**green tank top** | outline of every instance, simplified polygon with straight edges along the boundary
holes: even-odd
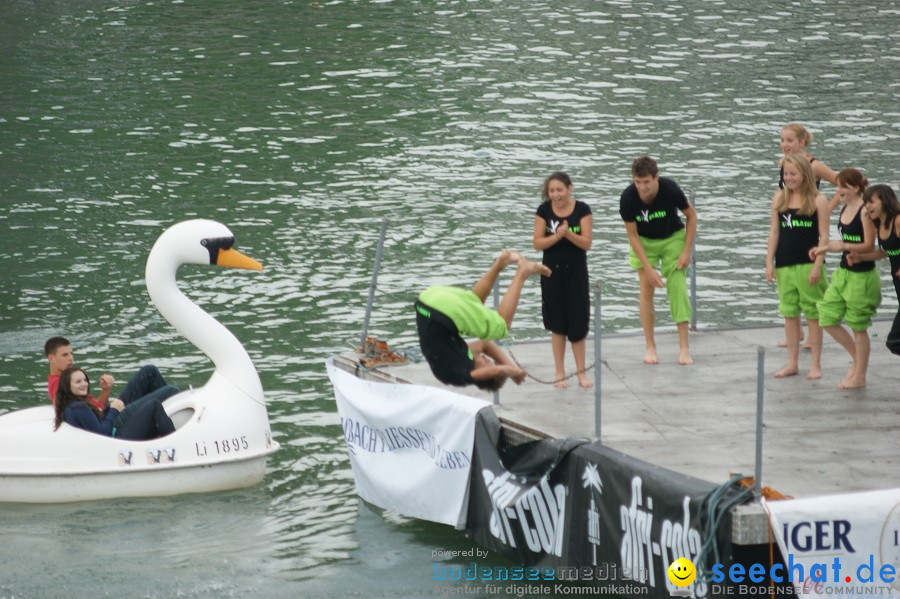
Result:
[[[505,320],[496,311],[486,307],[472,291],[450,286],[433,286],[422,292],[419,297],[420,302],[441,312],[451,319],[462,337],[475,337],[482,340],[493,340],[500,339],[506,336],[508,332]]]

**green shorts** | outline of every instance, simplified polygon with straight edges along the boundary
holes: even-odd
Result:
[[[821,327],[838,325],[843,320],[853,331],[866,331],[871,325],[871,320],[881,303],[881,281],[877,269],[861,272],[855,272],[839,267],[832,275],[831,284],[818,306]]]
[[[677,262],[686,244],[686,229],[681,229],[665,239],[655,239],[640,237],[646,256],[651,267],[658,268],[664,280],[670,305],[670,312],[675,323],[689,322],[691,315],[691,310],[686,281],[686,269],[677,269]],[[636,270],[641,270],[643,266],[629,243],[629,265]]]
[[[809,286],[809,276],[812,271],[814,263],[804,263],[776,269],[776,278],[779,301],[779,311],[784,318],[794,318],[799,317],[801,313],[811,320],[818,320],[820,316],[817,304],[824,296],[828,285],[824,265],[821,266],[821,276],[816,286]]]

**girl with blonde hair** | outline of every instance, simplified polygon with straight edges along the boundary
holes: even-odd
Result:
[[[815,178],[815,187],[819,188],[819,183],[823,179],[836,186],[837,182],[837,174],[824,163],[808,153],[808,148],[814,136],[800,123],[790,123],[781,128],[780,145],[784,156],[795,153],[804,155],[811,165]],[[784,157],[778,161],[781,167],[781,175],[779,181],[779,188],[784,189],[784,172],[783,165]]]
[[[799,344],[801,335],[800,314],[804,313],[809,323],[809,337],[812,353],[811,366],[806,379],[821,379],[822,330],[819,326],[818,304],[827,289],[823,254],[811,255],[816,248],[826,246],[828,242],[829,216],[828,202],[815,186],[813,169],[805,155],[793,153],[783,157],[784,188],[775,192],[771,205],[771,213],[766,262],[766,278],[771,283],[777,281],[780,314],[784,317],[788,354],[788,364],[774,374],[779,378],[795,375],[799,372]]]
[[[780,171],[779,188],[784,190],[784,169],[783,164],[784,156],[795,153],[804,155],[809,162],[815,177],[815,186],[818,190],[822,179],[837,187],[837,174],[824,163],[811,155],[808,150],[814,136],[801,123],[789,123],[782,127],[780,137],[780,145],[783,155],[779,160]],[[829,202],[829,212],[832,212],[839,202],[839,198],[836,192]],[[802,349],[811,349],[808,339]],[[779,346],[785,348],[788,342],[784,341]],[[800,340],[804,339],[803,331],[801,327]]]

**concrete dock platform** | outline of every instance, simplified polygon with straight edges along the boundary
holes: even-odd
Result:
[[[792,497],[805,497],[900,487],[900,373],[900,359],[883,346],[892,322],[880,319],[870,330],[872,346],[866,389],[841,391],[837,386],[849,367],[849,356],[826,334],[822,359],[823,378],[812,381],[804,379],[810,363],[810,351],[801,350],[799,376],[776,379],[772,374],[786,365],[787,351],[776,346],[784,337],[783,327],[701,330],[690,335],[693,366],[677,365],[677,332],[656,331],[660,365],[643,365],[644,343],[642,333],[602,336],[601,361],[589,375],[600,384],[601,422],[600,440],[607,446],[656,465],[717,484],[725,483],[733,472],[753,477],[755,468],[758,348],[765,348],[762,484]],[[595,437],[595,389],[581,389],[573,376],[564,390],[529,378],[520,386],[507,382],[494,408],[504,424],[537,437]],[[549,339],[510,344],[504,347],[535,378],[550,382],[554,373]],[[760,506],[740,506],[733,516],[733,541],[744,545],[766,542],[768,523]],[[440,387],[425,361],[376,369],[379,378]],[[457,392],[494,402],[492,394],[472,388],[445,387]],[[589,337],[587,363],[594,364],[594,340]],[[571,350],[567,348],[567,373],[574,372]]]
[[[826,334],[822,360],[823,379],[812,381],[804,379],[811,359],[809,350],[800,351],[801,375],[777,380],[772,374],[786,364],[786,349],[776,347],[784,335],[782,327],[692,331],[690,338],[693,366],[678,366],[676,331],[656,331],[660,365],[643,365],[644,342],[641,333],[601,337],[601,362],[590,377],[599,380],[601,392],[601,441],[610,447],[643,460],[714,483],[727,482],[730,473],[754,475],[758,347],[765,347],[762,483],[794,497],[873,490],[900,486],[900,441],[900,359],[883,346],[892,321],[879,320],[871,327],[872,348],[866,389],[841,391],[836,385],[849,368],[849,358],[842,348]],[[496,412],[507,423],[550,437],[595,437],[595,390],[580,388],[573,377],[564,391],[529,378],[519,387],[509,382],[500,392]],[[506,345],[516,359],[532,376],[549,382],[554,375],[549,339]],[[384,375],[411,383],[440,386],[424,362],[380,368]],[[493,402],[492,395],[473,388],[448,388]],[[587,363],[594,364],[593,339],[589,337]],[[570,351],[567,347],[567,372],[575,372]]]

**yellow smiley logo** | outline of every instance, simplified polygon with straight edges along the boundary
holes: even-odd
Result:
[[[667,572],[669,580],[677,587],[686,587],[693,583],[696,576],[696,570],[692,562],[682,556],[670,564]]]

